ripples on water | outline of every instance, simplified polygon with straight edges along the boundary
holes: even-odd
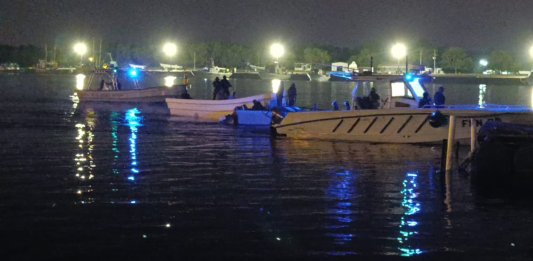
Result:
[[[238,129],[222,125],[193,122],[149,113],[155,108],[128,106],[119,109],[79,104],[70,92],[49,88],[51,92],[39,91],[46,98],[18,95],[2,99],[0,125],[0,228],[2,243],[0,254],[10,260],[45,258],[85,258],[176,259],[182,257],[225,258],[309,258],[328,259],[374,256],[390,258],[405,256],[440,259],[473,257],[501,260],[511,257],[518,260],[530,258],[533,239],[530,207],[504,201],[479,198],[470,187],[468,177],[455,173],[451,178],[450,197],[446,197],[444,177],[434,171],[440,159],[440,149],[425,146],[395,145],[292,140],[273,138],[263,129]]]

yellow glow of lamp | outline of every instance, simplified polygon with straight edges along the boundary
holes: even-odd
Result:
[[[79,90],[83,90],[84,88],[84,83],[86,76],[83,74],[78,74],[74,77],[76,77],[76,89]]]
[[[283,56],[285,52],[285,49],[283,45],[279,43],[275,43],[270,46],[270,53],[276,60]]]
[[[168,57],[172,57],[176,55],[177,53],[177,48],[176,44],[172,43],[165,43],[163,46],[163,53]]]
[[[79,43],[74,44],[73,49],[75,53],[81,56],[85,55],[87,53],[88,49],[86,44],[81,42],[77,42]]]
[[[397,43],[393,45],[391,49],[391,53],[394,58],[399,60],[400,59],[404,58],[407,54],[407,48],[404,44],[400,43]]]

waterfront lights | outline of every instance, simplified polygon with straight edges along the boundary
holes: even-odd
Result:
[[[164,54],[168,57],[172,57],[176,55],[177,53],[177,48],[176,44],[168,42],[163,45],[163,49],[162,50]]]
[[[81,56],[85,55],[87,53],[88,49],[86,44],[82,42],[77,42],[79,43],[74,44],[73,49],[75,53]]]
[[[397,70],[401,73],[400,66],[400,59],[401,59],[407,56],[407,47],[402,43],[397,43],[393,45],[391,49],[391,53],[394,58],[397,59],[397,66],[398,66]],[[406,72],[408,71],[407,64],[407,58],[406,61]]]
[[[404,44],[400,43],[397,43],[392,46],[391,51],[392,56],[396,59],[399,60],[403,58],[407,55],[407,48]]]
[[[277,60],[284,55],[285,51],[284,47],[282,44],[278,43],[275,43],[270,46],[270,54]]]
[[[74,43],[73,50],[76,54],[80,55],[80,64],[83,64],[83,56],[87,53],[88,49],[86,44],[81,42],[79,42],[75,44]]]
[[[84,74],[78,74],[74,77],[76,77],[76,89],[79,90],[83,90],[84,88],[84,81],[86,77]]]
[[[485,59],[480,59],[479,64],[481,66],[486,67],[488,65],[488,61]]]

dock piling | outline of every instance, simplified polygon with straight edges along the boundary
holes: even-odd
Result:
[[[470,121],[470,156],[472,156],[476,148],[476,142],[477,138],[476,125],[475,119],[471,118]]]
[[[452,159],[453,157],[455,133],[455,117],[454,115],[450,115],[449,121],[448,138],[447,144],[446,161],[446,171],[450,171],[452,169],[453,165]]]

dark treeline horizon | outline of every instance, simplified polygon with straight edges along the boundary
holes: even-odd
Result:
[[[99,64],[109,63],[111,58],[121,64],[132,63],[158,67],[160,63],[182,65],[188,68],[200,68],[214,65],[222,67],[239,68],[245,68],[249,65],[266,66],[273,64],[274,60],[269,53],[269,44],[253,44],[225,43],[216,41],[199,43],[187,43],[179,45],[177,56],[170,58],[164,56],[158,44],[149,44],[103,43],[94,41],[87,43],[89,51],[83,58],[83,63],[89,66],[89,57],[93,58],[94,63]],[[487,69],[515,72],[519,70],[530,70],[531,66],[527,54],[519,55],[506,50],[467,50],[457,47],[438,47],[425,43],[411,44],[408,53],[408,62],[412,65],[423,65],[427,67],[433,67],[434,63],[433,57],[436,53],[436,68],[442,68],[445,72],[460,73],[480,72]],[[291,70],[295,63],[310,63],[317,67],[327,67],[333,62],[348,62],[355,61],[359,67],[370,67],[371,56],[375,67],[383,65],[395,65],[399,62],[391,57],[390,46],[376,43],[369,43],[355,47],[341,47],[332,45],[316,44],[289,44],[285,46],[286,52],[279,62],[284,67]],[[44,46],[26,45],[12,45],[0,44],[0,64],[13,62],[18,64],[22,67],[34,67],[40,60],[55,61],[60,66],[80,66],[80,56],[74,53],[71,47],[64,44],[55,46],[51,45]],[[486,68],[479,65],[479,59],[485,59],[490,62]],[[401,59],[400,64],[405,64],[405,60]]]

